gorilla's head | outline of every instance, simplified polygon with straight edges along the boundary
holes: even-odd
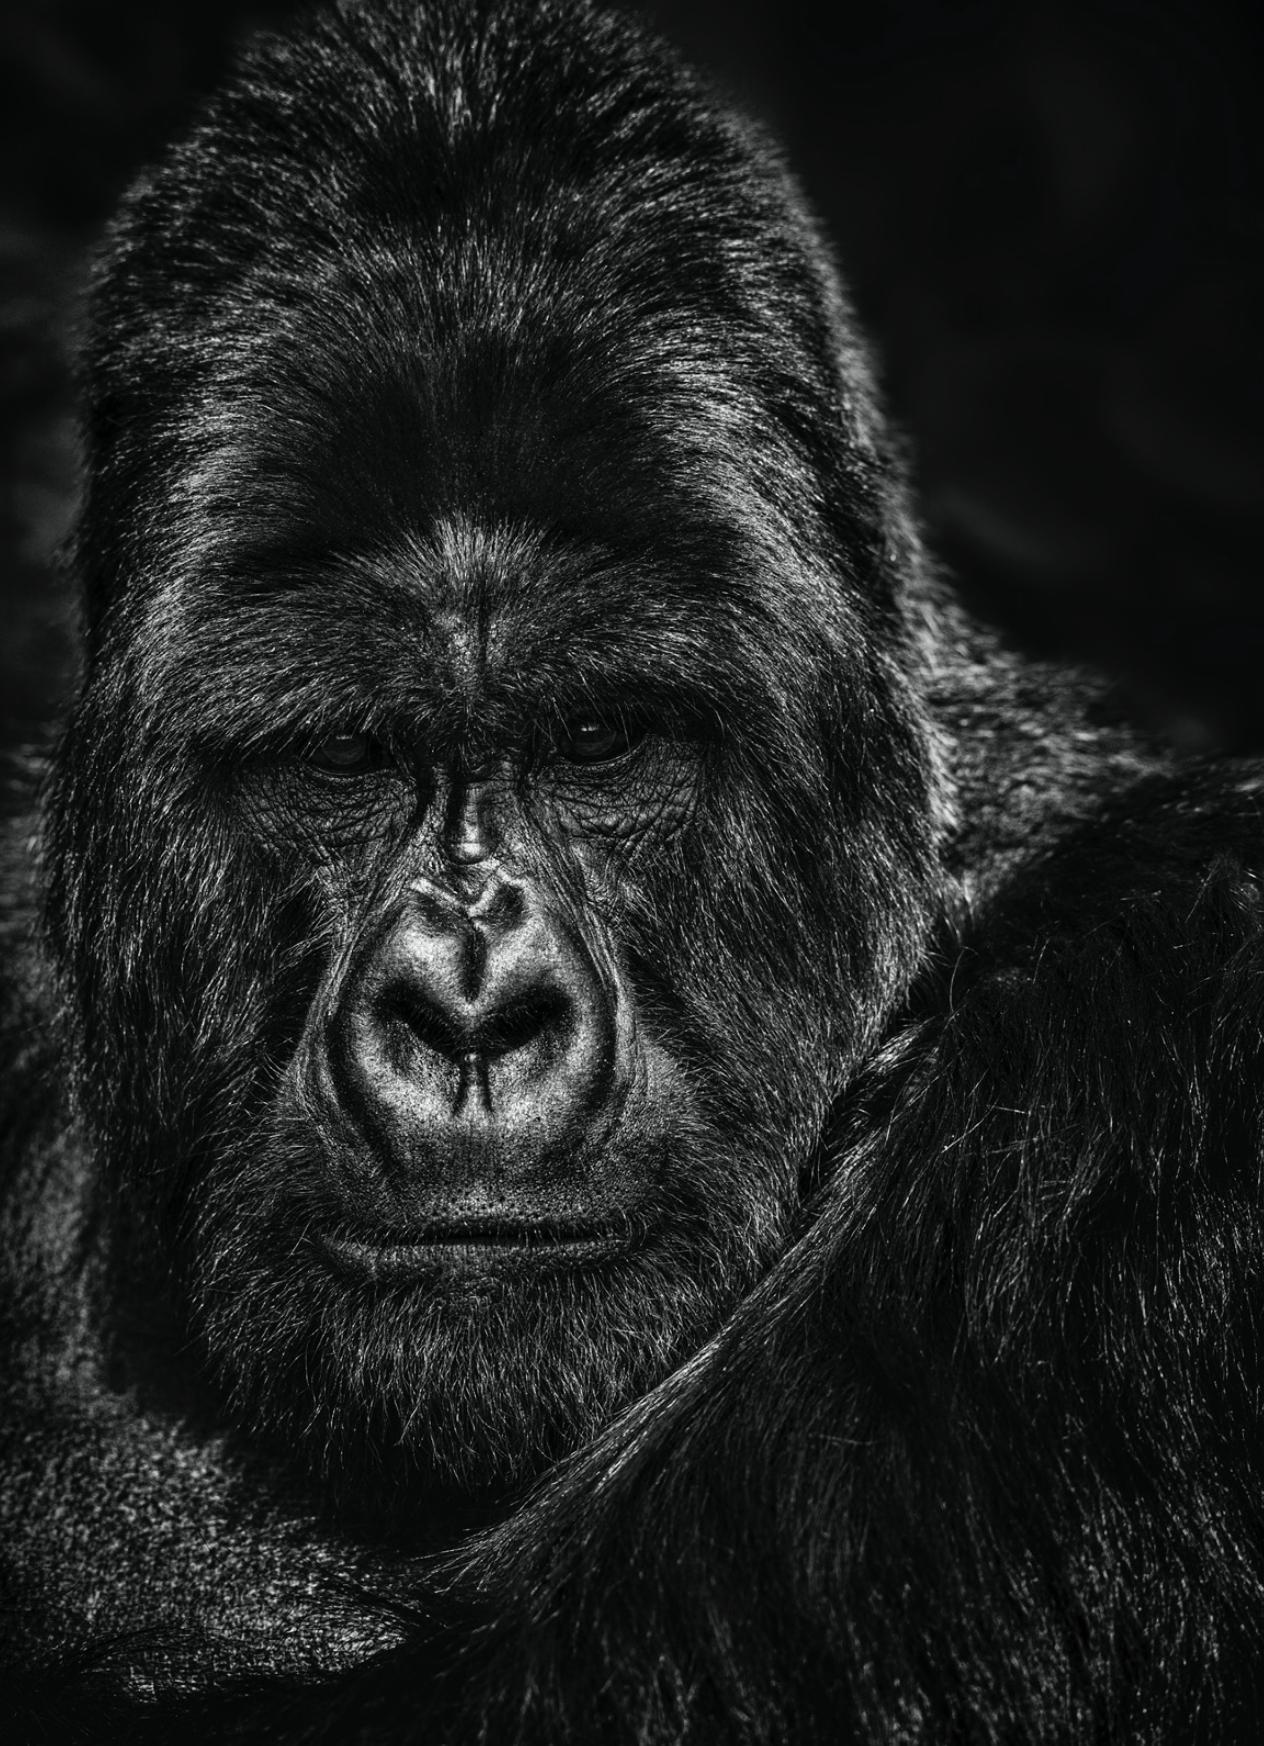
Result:
[[[46,843],[51,933],[68,992],[84,1107],[128,1254],[159,1254],[235,1417],[362,1481],[381,1462],[471,1487],[515,1480],[579,1439],[695,1349],[783,1247],[832,1101],[910,979],[936,905],[940,784],[922,703],[915,546],[844,304],[795,189],[754,131],[714,108],[666,53],[624,22],[528,0],[491,6],[345,2],[291,36],[258,44],[188,137],[128,198],[97,271],[84,356],[86,492],[76,552],[86,599],[86,676],[52,785]]]

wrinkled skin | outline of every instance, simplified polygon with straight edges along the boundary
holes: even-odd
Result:
[[[568,4],[342,3],[249,54],[188,137],[127,198],[99,262],[83,346],[84,500],[73,554],[85,601],[85,677],[44,793],[38,864],[11,856],[5,1315],[10,1383],[1,1454],[19,1728],[292,1740],[676,1741],[1226,1739],[1254,1701],[1246,1633],[1260,1603],[1256,1391],[1258,806],[1254,771],[1181,766],[1119,722],[1100,683],[1018,658],[965,616],[926,563],[846,304],[801,198],[768,147],[634,27]]]

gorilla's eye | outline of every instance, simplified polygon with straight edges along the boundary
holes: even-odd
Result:
[[[340,732],[329,735],[312,747],[307,756],[307,761],[316,767],[330,773],[344,775],[358,775],[375,768],[381,763],[381,746],[372,736],[361,732]]]
[[[568,761],[584,764],[598,763],[618,759],[643,737],[643,731],[620,717],[604,718],[594,717],[574,717],[565,724],[557,741],[557,749]]]

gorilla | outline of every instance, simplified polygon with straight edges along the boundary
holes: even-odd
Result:
[[[922,550],[903,463],[828,249],[776,151],[637,25],[576,0],[336,0],[253,47],[183,139],[127,196],[94,270],[81,339],[82,500],[71,560],[82,595],[82,682],[32,821],[13,830],[5,873],[4,1404],[0,1427],[8,1739],[764,1745],[1253,1741],[1264,1588],[1263,776],[1249,761],[1180,759],[1127,723],[1102,679],[1020,655],[967,613]]]

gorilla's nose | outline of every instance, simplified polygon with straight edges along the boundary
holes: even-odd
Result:
[[[351,977],[330,1031],[330,1059],[337,1090],[390,1167],[476,1187],[483,1173],[520,1180],[560,1169],[615,1088],[618,1049],[614,1004],[581,942],[541,905],[527,885],[492,872],[477,889],[416,880],[390,925]]]
[[[426,881],[414,887],[411,926],[405,928],[404,957],[387,995],[385,1017],[406,1026],[419,1046],[459,1069],[453,1109],[458,1114],[471,1097],[487,1111],[493,1112],[492,1063],[497,1063],[497,1102],[564,1062],[566,1050],[580,1021],[580,990],[568,987],[546,929],[528,914],[522,887],[492,879],[472,903]]]

